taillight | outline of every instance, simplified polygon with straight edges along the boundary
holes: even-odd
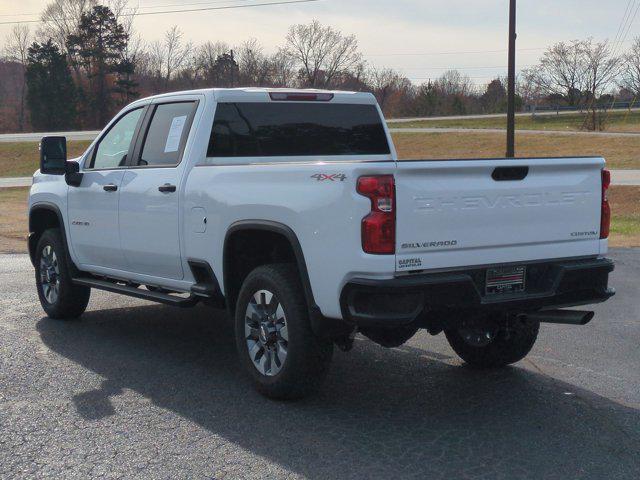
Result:
[[[608,198],[608,192],[611,182],[611,176],[610,171],[603,169],[602,172],[602,192],[601,217],[600,238],[605,239],[609,238],[611,218],[611,210]]]
[[[374,254],[395,254],[395,233],[396,229],[395,206],[395,184],[393,175],[381,175],[379,176],[366,176],[358,178],[357,192],[371,200],[371,211],[362,221],[361,229],[362,241],[362,247],[365,253]]]

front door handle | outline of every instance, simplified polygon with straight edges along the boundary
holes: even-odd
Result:
[[[158,188],[159,191],[163,193],[171,193],[176,192],[176,186],[167,183],[159,187]]]
[[[118,186],[114,184],[108,184],[103,186],[104,191],[110,192],[114,192],[118,190]]]

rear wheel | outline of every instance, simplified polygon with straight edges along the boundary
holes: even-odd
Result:
[[[260,266],[248,275],[242,286],[236,306],[235,321],[237,347],[241,362],[252,379],[257,390],[265,396],[276,399],[295,399],[307,396],[319,388],[329,368],[333,350],[332,342],[319,339],[312,331],[302,288],[297,270],[292,266],[284,264]]]
[[[67,264],[67,251],[59,229],[49,229],[43,233],[37,245],[35,262],[37,291],[42,307],[49,317],[55,319],[74,319],[83,314],[88,304],[90,296],[90,288],[73,284]]]
[[[478,368],[496,368],[515,363],[525,358],[535,344],[539,330],[539,323],[526,320],[514,319],[501,319],[501,321],[466,326],[458,329],[445,331],[447,339],[453,350],[467,363]]]

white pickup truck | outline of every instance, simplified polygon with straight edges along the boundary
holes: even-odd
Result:
[[[303,90],[211,89],[162,95],[136,101],[120,112],[79,159],[67,161],[65,137],[45,137],[41,143],[41,169],[34,175],[29,204],[29,251],[36,272],[37,290],[43,308],[51,318],[77,318],[85,311],[93,288],[187,308],[201,302],[226,308],[234,320],[240,359],[259,391],[273,398],[299,398],[316,390],[328,370],[334,345],[348,351],[357,332],[386,347],[400,346],[422,328],[434,335],[444,332],[453,349],[470,365],[497,368],[525,358],[536,340],[540,322],[582,325],[593,319],[593,312],[558,309],[605,301],[614,294],[607,281],[614,264],[606,258],[610,213],[607,197],[609,178],[603,158],[539,158],[399,161],[380,108],[371,94]]]

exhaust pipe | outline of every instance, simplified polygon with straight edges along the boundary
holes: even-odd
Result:
[[[594,317],[595,313],[591,311],[558,310],[548,310],[546,311],[542,311],[531,313],[527,313],[526,316],[528,319],[537,321],[541,323],[563,324],[570,325],[578,325],[582,326],[588,324]]]

